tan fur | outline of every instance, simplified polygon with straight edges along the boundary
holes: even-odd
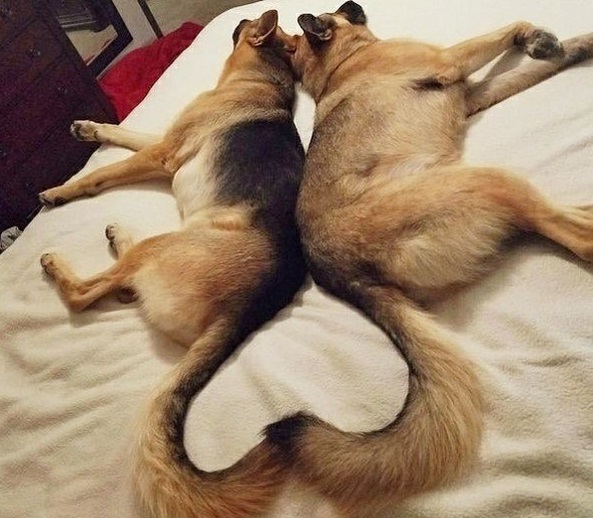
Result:
[[[80,280],[58,254],[46,254],[40,259],[46,272],[54,279],[67,305],[79,312],[107,293],[137,294],[149,323],[189,348],[186,356],[152,395],[138,427],[134,469],[138,492],[145,505],[159,518],[223,518],[249,516],[266,508],[280,489],[286,473],[282,459],[274,455],[274,448],[263,442],[232,468],[211,474],[197,470],[187,458],[183,445],[182,418],[190,400],[255,324],[253,305],[271,305],[266,314],[280,309],[283,300],[297,290],[304,274],[290,205],[267,217],[262,211],[274,208],[265,201],[224,203],[225,184],[219,185],[212,168],[225,152],[225,143],[242,123],[278,121],[292,128],[291,111],[295,87],[287,56],[292,40],[277,27],[277,13],[271,10],[255,21],[244,24],[216,88],[199,96],[176,120],[170,130],[161,138],[85,121],[75,121],[71,131],[79,139],[103,141],[132,148],[138,152],[124,161],[103,167],[76,181],[46,191],[39,196],[46,205],[61,204],[81,196],[93,195],[110,187],[159,177],[170,179],[185,222],[181,230],[146,239],[134,245],[129,235],[117,225],[108,226],[105,233],[119,259],[106,271],[90,279]],[[294,129],[294,139],[282,145],[292,153],[287,171],[294,171],[294,176],[277,187],[286,204],[294,203],[302,166],[302,149]],[[279,247],[284,243],[291,246],[287,261]],[[276,274],[290,274],[290,279],[274,280]],[[277,175],[289,174],[279,168],[272,172]],[[281,294],[279,285],[286,280],[286,289]],[[227,163],[239,157],[225,156]],[[264,301],[256,299],[261,290]],[[260,52],[259,47],[272,46]]]
[[[573,40],[564,51],[552,35],[524,21],[446,49],[410,40],[380,41],[359,18],[360,7],[349,1],[335,13],[298,18],[305,35],[300,37],[292,63],[304,86],[317,102],[313,139],[309,148],[297,212],[304,247],[316,282],[363,310],[384,330],[403,353],[410,366],[409,395],[403,413],[384,429],[370,434],[345,433],[315,417],[298,415],[270,427],[269,438],[287,453],[299,477],[331,500],[345,516],[355,516],[449,482],[467,470],[477,459],[482,432],[483,396],[475,367],[423,309],[448,292],[480,278],[492,265],[508,238],[518,232],[537,232],[563,245],[585,260],[593,260],[593,214],[591,210],[555,205],[519,176],[503,169],[467,166],[460,161],[467,114],[481,110],[592,54],[593,40],[590,35]],[[467,77],[515,44],[534,57],[551,59],[511,73],[507,78],[471,86]]]
[[[564,54],[546,61],[536,60],[501,74],[496,74],[481,81],[470,85],[467,98],[468,116],[483,110],[552,76],[568,67],[589,59],[593,58],[593,32],[566,40],[562,42]]]

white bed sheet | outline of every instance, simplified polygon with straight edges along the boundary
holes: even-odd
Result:
[[[0,514],[7,518],[139,517],[129,479],[129,444],[134,420],[148,393],[184,352],[143,322],[135,305],[124,306],[107,298],[83,314],[70,314],[39,267],[39,255],[50,250],[64,253],[83,277],[105,268],[113,262],[103,235],[104,226],[115,221],[130,228],[138,238],[178,228],[179,219],[174,201],[166,185],[154,184],[121,188],[40,214],[0,259]],[[481,368],[488,396],[487,429],[478,470],[451,488],[423,495],[387,512],[383,518],[504,518],[547,517],[590,518],[593,513],[593,286],[592,268],[546,241],[532,237],[515,248],[495,273],[437,308],[437,318],[455,333]],[[186,445],[194,462],[206,469],[217,469],[235,462],[255,443],[263,426],[294,410],[308,409],[346,430],[372,430],[390,421],[405,399],[408,369],[379,330],[354,311],[308,284],[293,305],[245,344],[222,369],[193,404],[186,425]],[[475,117],[470,124],[465,155],[468,161],[506,166],[524,175],[561,203],[593,203],[593,65],[589,63],[574,68]],[[364,2],[370,25],[380,37],[406,36],[449,45],[522,18],[554,29],[561,39],[593,30],[593,3],[570,1],[457,0],[400,2],[384,0]],[[296,15],[335,10],[340,1],[260,2],[232,10],[215,19],[163,75],[146,99],[123,123],[124,127],[160,133],[196,94],[212,87],[231,48],[231,34],[238,21],[277,7],[284,29],[297,32]],[[288,488],[268,518],[319,518],[328,514],[320,500]],[[314,105],[300,93],[295,117],[305,144],[310,137]],[[106,146],[96,152],[80,175],[129,155],[128,151]]]

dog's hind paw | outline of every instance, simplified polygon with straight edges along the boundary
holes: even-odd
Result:
[[[107,225],[105,229],[105,235],[108,240],[108,241],[112,242],[115,240],[118,230],[118,226],[115,222],[111,224]]]
[[[529,56],[535,59],[546,60],[563,57],[564,55],[564,49],[561,43],[554,34],[544,29],[539,28],[535,28],[524,36],[520,42],[519,42]]]
[[[55,254],[51,253],[44,253],[40,258],[40,263],[44,271],[49,275],[53,277],[55,270]]]

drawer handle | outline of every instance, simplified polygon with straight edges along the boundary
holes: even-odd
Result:
[[[0,144],[0,160],[5,160],[8,156],[8,151],[4,146]]]
[[[31,58],[33,59],[38,58],[42,56],[42,52],[41,50],[34,47],[32,47],[27,51],[27,55]]]

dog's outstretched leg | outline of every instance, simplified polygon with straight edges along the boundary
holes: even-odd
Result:
[[[84,196],[91,196],[115,186],[140,182],[158,178],[172,178],[172,173],[164,166],[165,147],[161,142],[144,148],[129,158],[101,168],[77,180],[42,192],[39,196],[41,202],[46,206],[54,206],[61,205],[73,199]]]
[[[119,269],[117,264],[105,272],[86,280],[80,279],[71,269],[67,263],[59,254],[51,253],[42,254],[40,261],[43,268],[48,275],[54,279],[62,296],[70,309],[77,312],[81,311],[101,297],[120,288],[121,286],[121,277],[117,274]]]
[[[82,141],[92,141],[111,144],[118,146],[125,147],[134,151],[138,151],[144,148],[157,143],[162,139],[162,136],[132,131],[113,124],[99,123],[87,120],[76,120],[71,124],[70,131],[71,135],[75,138]]]
[[[461,71],[464,77],[467,77],[484,66],[502,53],[515,46],[519,46],[530,56],[536,59],[551,59],[563,56],[563,49],[556,36],[546,30],[538,28],[527,22],[517,22],[488,34],[470,39],[448,48],[445,51]]]
[[[535,61],[524,64],[506,72],[473,84],[469,89],[467,95],[468,116],[477,113],[490,107],[551,77],[569,67],[593,58],[593,32],[566,40],[562,42],[564,54],[549,61]]]

